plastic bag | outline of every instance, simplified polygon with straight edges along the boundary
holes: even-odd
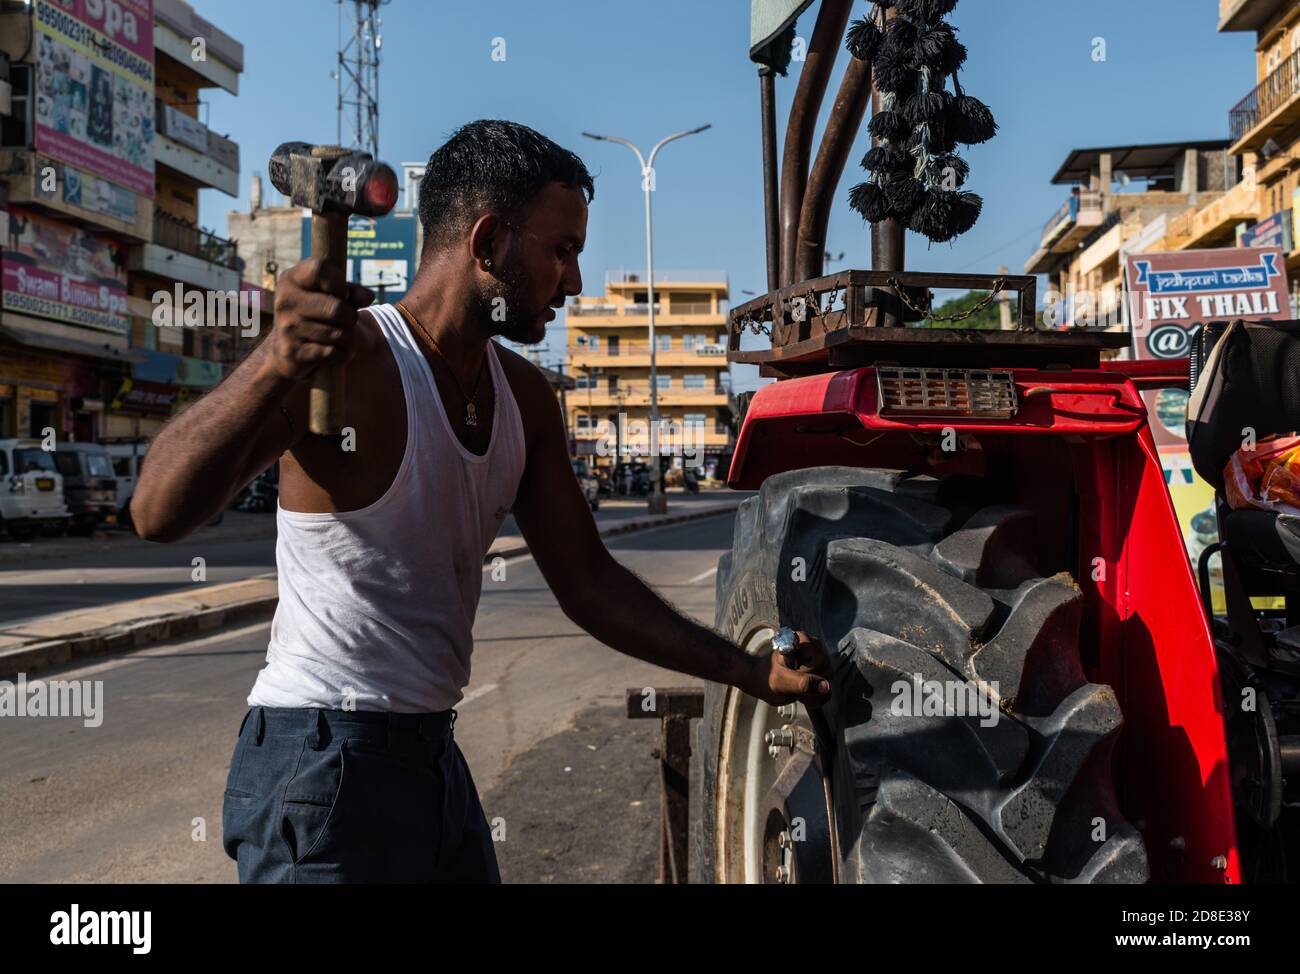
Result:
[[[1280,514],[1300,515],[1300,435],[1272,436],[1257,443],[1254,449],[1241,448],[1234,453],[1224,471],[1226,500],[1232,509],[1254,508]]]

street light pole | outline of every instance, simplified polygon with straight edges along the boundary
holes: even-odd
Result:
[[[653,147],[647,160],[635,144],[620,137],[582,132],[585,137],[597,140],[613,142],[626,146],[635,153],[641,168],[645,205],[648,299],[648,325],[650,348],[650,384],[651,406],[650,441],[652,488],[648,503],[648,511],[653,514],[664,514],[667,509],[666,495],[663,490],[662,465],[659,453],[659,422],[657,384],[653,242],[651,197],[654,187],[654,161],[661,148],[669,142],[702,132],[712,127],[710,123],[702,126],[670,135],[661,140]]]

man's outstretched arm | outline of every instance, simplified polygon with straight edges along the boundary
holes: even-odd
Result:
[[[712,630],[682,615],[607,551],[570,464],[563,421],[554,395],[546,388],[544,400],[538,399],[539,429],[530,448],[513,513],[535,559],[567,617],[603,643],[627,655],[686,674],[731,685],[775,705],[796,700],[814,707],[828,699],[830,669],[823,650],[815,641],[805,645],[798,670],[786,667],[780,654],[752,657]]]

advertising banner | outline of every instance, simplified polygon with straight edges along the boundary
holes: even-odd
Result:
[[[1129,255],[1125,258],[1135,359],[1187,357],[1193,330],[1204,323],[1240,317],[1255,320],[1290,318],[1284,251],[1277,246],[1262,246],[1267,238],[1283,242],[1282,220],[1257,223],[1242,241],[1255,241],[1256,246]],[[1186,415],[1189,393],[1180,389],[1162,389],[1141,393],[1148,409],[1152,433],[1191,562],[1195,566],[1204,548],[1218,540],[1213,488],[1194,473],[1186,440]],[[1216,559],[1211,562],[1211,594],[1217,605],[1222,603],[1220,563]]]
[[[399,300],[404,296],[414,275],[417,263],[416,244],[417,215],[412,211],[398,211],[379,218],[353,216],[349,221],[347,251],[348,280],[372,289],[378,301],[382,288],[382,300],[389,303]],[[309,218],[304,218],[302,232],[302,257],[310,256],[311,235]]]
[[[152,196],[154,179],[154,84],[152,0],[35,0],[34,21],[36,52],[35,150],[141,193]]]
[[[1285,255],[1293,249],[1293,221],[1292,212],[1288,209],[1275,214],[1250,226],[1238,235],[1238,245],[1242,247],[1259,248],[1279,248]]]
[[[124,334],[128,328],[125,250],[117,241],[12,206],[9,212],[9,238],[3,252],[2,279],[3,309]]]

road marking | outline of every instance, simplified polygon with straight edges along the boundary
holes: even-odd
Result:
[[[474,689],[465,694],[456,706],[461,707],[477,699],[498,688],[498,684],[494,683],[488,683]]]
[[[717,565],[707,570],[688,580],[687,584],[695,584],[717,573]]]

